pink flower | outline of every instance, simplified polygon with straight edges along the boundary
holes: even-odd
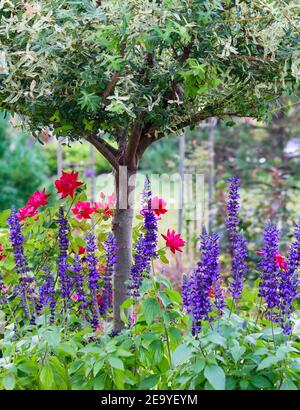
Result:
[[[24,207],[19,209],[18,212],[18,217],[20,221],[24,221],[26,218],[35,216],[38,212],[38,210],[32,206],[28,205],[27,205]]]
[[[37,191],[35,191],[33,195],[29,197],[29,199],[26,205],[34,208],[37,208],[41,206],[44,206],[48,204],[48,202],[47,200],[50,195],[45,193],[45,187],[41,192]]]
[[[171,251],[171,252],[175,254],[175,251],[183,252],[182,251],[180,248],[184,246],[186,242],[182,239],[180,234],[176,234],[176,233],[173,229],[171,232],[168,228],[167,235],[161,234],[161,236],[165,239],[166,243],[166,247],[168,247]]]
[[[110,195],[108,195],[106,203],[104,200],[105,198],[105,194],[102,192],[100,193],[100,197],[102,200],[102,202],[95,202],[94,207],[96,213],[99,210],[103,210],[106,215],[110,217],[113,215],[113,210],[115,203],[115,194],[113,193]]]
[[[61,198],[64,198],[69,195],[73,198],[75,190],[84,183],[78,181],[78,172],[73,171],[69,173],[62,171],[62,174],[60,178],[54,182],[58,193],[61,193]]]
[[[158,218],[161,214],[162,215],[168,212],[169,211],[165,208],[166,206],[166,201],[162,198],[156,196],[152,198],[151,203],[151,208]]]
[[[78,201],[74,207],[72,209],[73,212],[76,216],[78,220],[87,219],[91,219],[91,216],[95,211],[94,207],[91,207],[91,205],[89,201],[84,202],[82,201]]]
[[[79,301],[78,300],[78,294],[75,292],[71,297],[71,299],[75,302]]]

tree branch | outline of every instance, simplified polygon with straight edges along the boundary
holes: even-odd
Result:
[[[115,170],[117,170],[119,165],[118,162],[117,157],[118,151],[113,147],[105,141],[99,137],[89,134],[85,135],[85,139],[95,147],[107,160],[112,166]]]
[[[142,112],[138,117],[135,124],[134,125],[128,142],[126,147],[125,154],[125,164],[129,166],[130,169],[135,169],[137,166],[137,149],[139,145],[143,129],[143,120],[146,112]]]
[[[107,84],[106,88],[103,93],[102,98],[102,103],[105,104],[107,100],[107,98],[111,92],[114,88],[118,81],[121,73],[115,72],[112,77],[111,81]]]
[[[120,73],[118,72],[114,72],[114,73],[111,80],[110,81],[107,85],[102,95],[102,103],[105,104],[106,104],[106,102],[107,98],[116,85],[120,77]],[[124,55],[126,44],[124,40],[121,44],[121,46],[120,53],[123,58],[124,56]]]
[[[161,139],[168,134],[164,132],[158,132],[158,129],[149,127],[146,129],[144,129],[137,149],[137,157],[140,159],[143,155],[146,149],[153,143]],[[183,129],[184,128],[197,123],[205,120],[212,117],[218,117],[220,118],[226,116],[231,116],[242,117],[246,116],[238,113],[232,112],[226,113],[218,113],[220,114],[214,113],[209,114],[203,113],[198,113],[172,127],[174,133]]]

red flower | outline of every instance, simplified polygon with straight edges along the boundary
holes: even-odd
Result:
[[[82,246],[79,246],[78,249],[78,254],[81,255],[85,253],[86,252],[86,248]]]
[[[99,209],[103,210],[106,215],[110,217],[114,214],[113,213],[112,211],[106,203],[96,202],[95,201],[94,208],[95,212],[99,211],[97,210]]]
[[[35,216],[38,212],[37,209],[32,206],[28,205],[27,205],[24,207],[19,209],[18,212],[18,217],[20,221],[24,221],[26,218]]]
[[[214,298],[215,297],[214,290],[212,287],[209,289],[209,293],[208,294],[209,298]]]
[[[160,234],[165,239],[166,243],[166,247],[169,247],[171,251],[171,252],[175,254],[175,251],[183,252],[182,251],[180,248],[184,246],[186,242],[181,238],[180,234],[176,234],[176,233],[173,229],[171,232],[168,228],[167,235]]]
[[[86,252],[86,248],[82,246],[78,246],[78,250],[77,251],[78,255],[81,255],[85,253]],[[76,253],[74,249],[72,249],[72,252],[75,254]]]
[[[275,255],[275,258],[276,262],[275,262],[278,267],[283,270],[286,270],[287,266],[287,264],[284,257],[279,253]]]
[[[86,219],[90,219],[91,217],[91,213],[92,215],[95,211],[94,207],[91,207],[91,206],[90,202],[86,201],[87,202],[79,201],[78,201],[74,207],[72,209],[73,212],[79,220]]]
[[[159,217],[159,216],[164,214],[167,212],[168,212],[166,208],[165,209],[166,203],[163,198],[159,198],[156,196],[152,198],[151,203],[151,208],[155,214]]]
[[[7,255],[3,254],[3,246],[4,245],[0,244],[0,261],[1,261],[6,258]]]
[[[47,200],[50,195],[45,193],[45,187],[41,192],[37,191],[35,191],[33,195],[29,197],[29,199],[26,205],[34,208],[37,208],[41,206],[44,206],[48,204],[48,202]]]
[[[287,264],[284,257],[279,253],[278,252],[275,256],[275,264],[280,268],[278,269],[286,270],[287,268]],[[261,255],[265,254],[262,252],[264,251],[257,251],[256,254]]]
[[[54,182],[57,189],[57,192],[62,194],[60,198],[64,198],[69,195],[73,198],[74,194],[74,192],[77,188],[83,184],[83,183],[78,181],[78,172],[73,171],[69,173],[62,171],[62,174],[60,178]]]
[[[103,295],[104,291],[102,288],[101,292],[96,295],[98,306],[101,306],[103,302]],[[110,303],[112,303],[112,293],[110,293]]]

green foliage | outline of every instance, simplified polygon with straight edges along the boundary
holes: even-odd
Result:
[[[16,133],[13,129],[9,129],[5,120],[1,116],[0,121],[0,182],[1,186],[0,209],[6,209],[12,206],[20,207],[25,205],[29,196],[38,188],[48,185],[46,177],[47,177],[48,169],[45,157],[41,151],[40,146],[37,146],[34,140],[29,141],[27,135],[20,133]]]
[[[7,110],[24,115],[34,131],[53,124],[55,133],[67,136],[71,139],[86,137],[87,131],[97,134],[99,128],[116,137],[126,129],[129,137],[135,125],[142,120],[145,133],[153,137],[162,133],[167,134],[211,116],[241,115],[264,116],[267,110],[286,89],[292,90],[299,73],[299,56],[297,50],[299,40],[297,8],[293,1],[281,2],[271,2],[264,0],[238,3],[234,1],[194,2],[179,0],[166,1],[130,0],[125,2],[117,0],[103,0],[100,5],[91,0],[80,2],[67,1],[62,4],[59,0],[28,1],[23,4],[16,0],[2,0],[0,11],[1,24],[0,39],[3,50],[1,54],[0,105]]]
[[[294,334],[291,340],[287,341],[279,329],[275,328],[275,340],[271,336],[270,328],[226,311],[225,316],[211,326],[205,325],[198,339],[191,336],[187,330],[189,319],[178,303],[176,293],[170,288],[157,284],[165,279],[160,277],[148,287],[145,302],[134,306],[137,316],[134,324],[115,337],[108,336],[112,328],[107,324],[103,331],[95,333],[89,327],[75,326],[80,323],[73,312],[68,317],[68,333],[63,327],[47,326],[40,321],[38,325],[33,327],[24,327],[19,333],[13,324],[6,326],[0,341],[0,389],[10,390],[15,389],[39,390],[50,389],[66,390],[71,389],[92,389],[96,390],[113,389],[173,389],[238,390],[296,390],[300,389],[299,332]],[[154,305],[157,315],[151,314],[151,320],[144,320]],[[153,296],[159,292],[164,304],[158,304]]]

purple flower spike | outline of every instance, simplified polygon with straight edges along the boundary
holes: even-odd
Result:
[[[139,290],[142,283],[143,277],[143,272],[145,272],[149,265],[148,261],[148,257],[145,257],[144,235],[143,237],[142,233],[136,243],[134,251],[134,262],[131,269],[131,274],[129,288],[131,292],[131,297],[136,297],[140,296]]]
[[[86,261],[88,268],[88,283],[91,295],[92,305],[92,317],[91,324],[95,331],[99,325],[99,309],[97,299],[97,292],[99,288],[98,280],[99,282],[99,276],[97,268],[98,260],[95,254],[96,248],[97,250],[95,236],[91,233],[86,237],[87,246],[86,248],[87,252]]]
[[[71,279],[67,272],[69,267],[67,262],[69,242],[68,236],[69,232],[69,224],[67,219],[64,215],[64,211],[62,207],[59,210],[59,218],[58,222],[59,226],[58,239],[59,237],[59,252],[60,250],[58,261],[58,275],[60,279],[60,283],[61,295],[65,301],[65,307],[70,298],[72,287]]]
[[[102,302],[100,310],[100,314],[106,314],[108,310],[112,307],[111,296],[112,298],[112,278],[115,272],[115,268],[117,263],[117,244],[114,235],[110,233],[107,240],[104,244],[106,252],[106,267],[105,272],[103,276],[104,282],[104,290],[102,296]]]
[[[297,270],[300,266],[300,219],[295,227],[294,234],[295,241],[291,243],[288,255],[287,262],[287,268],[281,272],[281,281],[280,288],[281,304],[280,308],[281,312],[281,322],[283,330],[286,335],[291,335],[292,327],[290,317],[294,309],[293,303],[299,298],[299,294],[298,290],[299,282],[298,272]]]
[[[55,282],[53,277],[50,271],[50,267],[48,266],[44,269],[45,274],[45,278],[44,282],[40,288],[39,293],[39,297],[36,308],[37,314],[39,315],[42,313],[42,309],[48,306],[49,306],[50,310],[50,324],[53,324],[55,319],[55,309],[56,305],[55,292]]]
[[[82,312],[87,308],[88,304],[86,296],[84,289],[84,277],[82,273],[82,264],[80,258],[78,254],[76,254],[74,263],[73,267],[74,277],[74,281],[76,289],[78,300],[78,309],[81,313]]]
[[[234,302],[241,298],[243,287],[243,279],[247,269],[246,261],[248,257],[247,244],[246,240],[243,237],[238,231],[238,225],[239,221],[238,214],[240,206],[239,200],[241,199],[238,191],[240,187],[240,179],[237,177],[233,177],[228,180],[229,186],[229,190],[227,204],[227,214],[226,227],[231,245],[232,258],[231,281],[229,286],[229,290],[232,296]]]
[[[190,313],[191,298],[190,295],[190,288],[189,290],[190,285],[188,277],[184,274],[182,278],[182,294],[183,306],[187,313]]]
[[[262,260],[259,265],[259,268],[261,272],[260,276],[261,280],[259,286],[259,296],[264,298],[267,305],[268,311],[267,316],[271,321],[276,322],[278,321],[278,310],[280,307],[280,273],[278,265],[277,266],[275,257],[279,252],[279,232],[276,225],[270,222],[265,228],[264,233],[264,246],[262,252]]]
[[[233,245],[233,247],[232,274],[231,272],[232,280],[229,286],[229,290],[231,294],[234,301],[235,301],[241,298],[243,287],[243,281],[245,273],[247,270],[247,266],[245,262],[248,259],[247,242],[242,235],[243,234],[238,234],[236,240],[236,241]]]
[[[238,214],[240,206],[239,202],[240,196],[238,192],[240,185],[240,179],[234,176],[228,180],[229,186],[229,190],[227,204],[227,210],[228,216],[226,222],[226,226],[229,236],[230,240],[233,241],[236,239],[238,228]]]
[[[24,238],[22,234],[22,228],[19,221],[16,209],[12,207],[11,213],[8,219],[8,223],[10,226],[10,241],[12,244],[14,256],[16,273],[17,271],[19,278],[20,286],[18,287],[22,305],[26,316],[33,324],[34,321],[34,316],[31,316],[29,307],[28,302],[28,297],[31,292],[30,285],[33,280],[29,275],[29,270],[24,252]]]
[[[219,236],[214,232],[210,237],[205,231],[201,237],[200,249],[201,253],[201,258],[191,276],[189,281],[189,285],[185,284],[190,290],[190,297],[188,298],[189,308],[193,316],[192,333],[193,335],[197,335],[201,330],[202,326],[202,321],[207,320],[211,320],[210,314],[215,306],[218,315],[222,315],[225,304],[224,301],[224,297],[221,290],[221,279],[218,260],[220,251],[219,248]],[[212,291],[214,295],[212,299]]]
[[[156,214],[151,210],[151,197],[150,180],[146,177],[143,195],[142,209],[141,213],[144,218],[144,233],[140,235],[135,245],[134,254],[134,262],[131,271],[131,275],[129,289],[132,297],[137,297],[140,295],[139,291],[143,278],[148,275],[151,269],[151,261],[157,258],[157,232],[158,230]]]

